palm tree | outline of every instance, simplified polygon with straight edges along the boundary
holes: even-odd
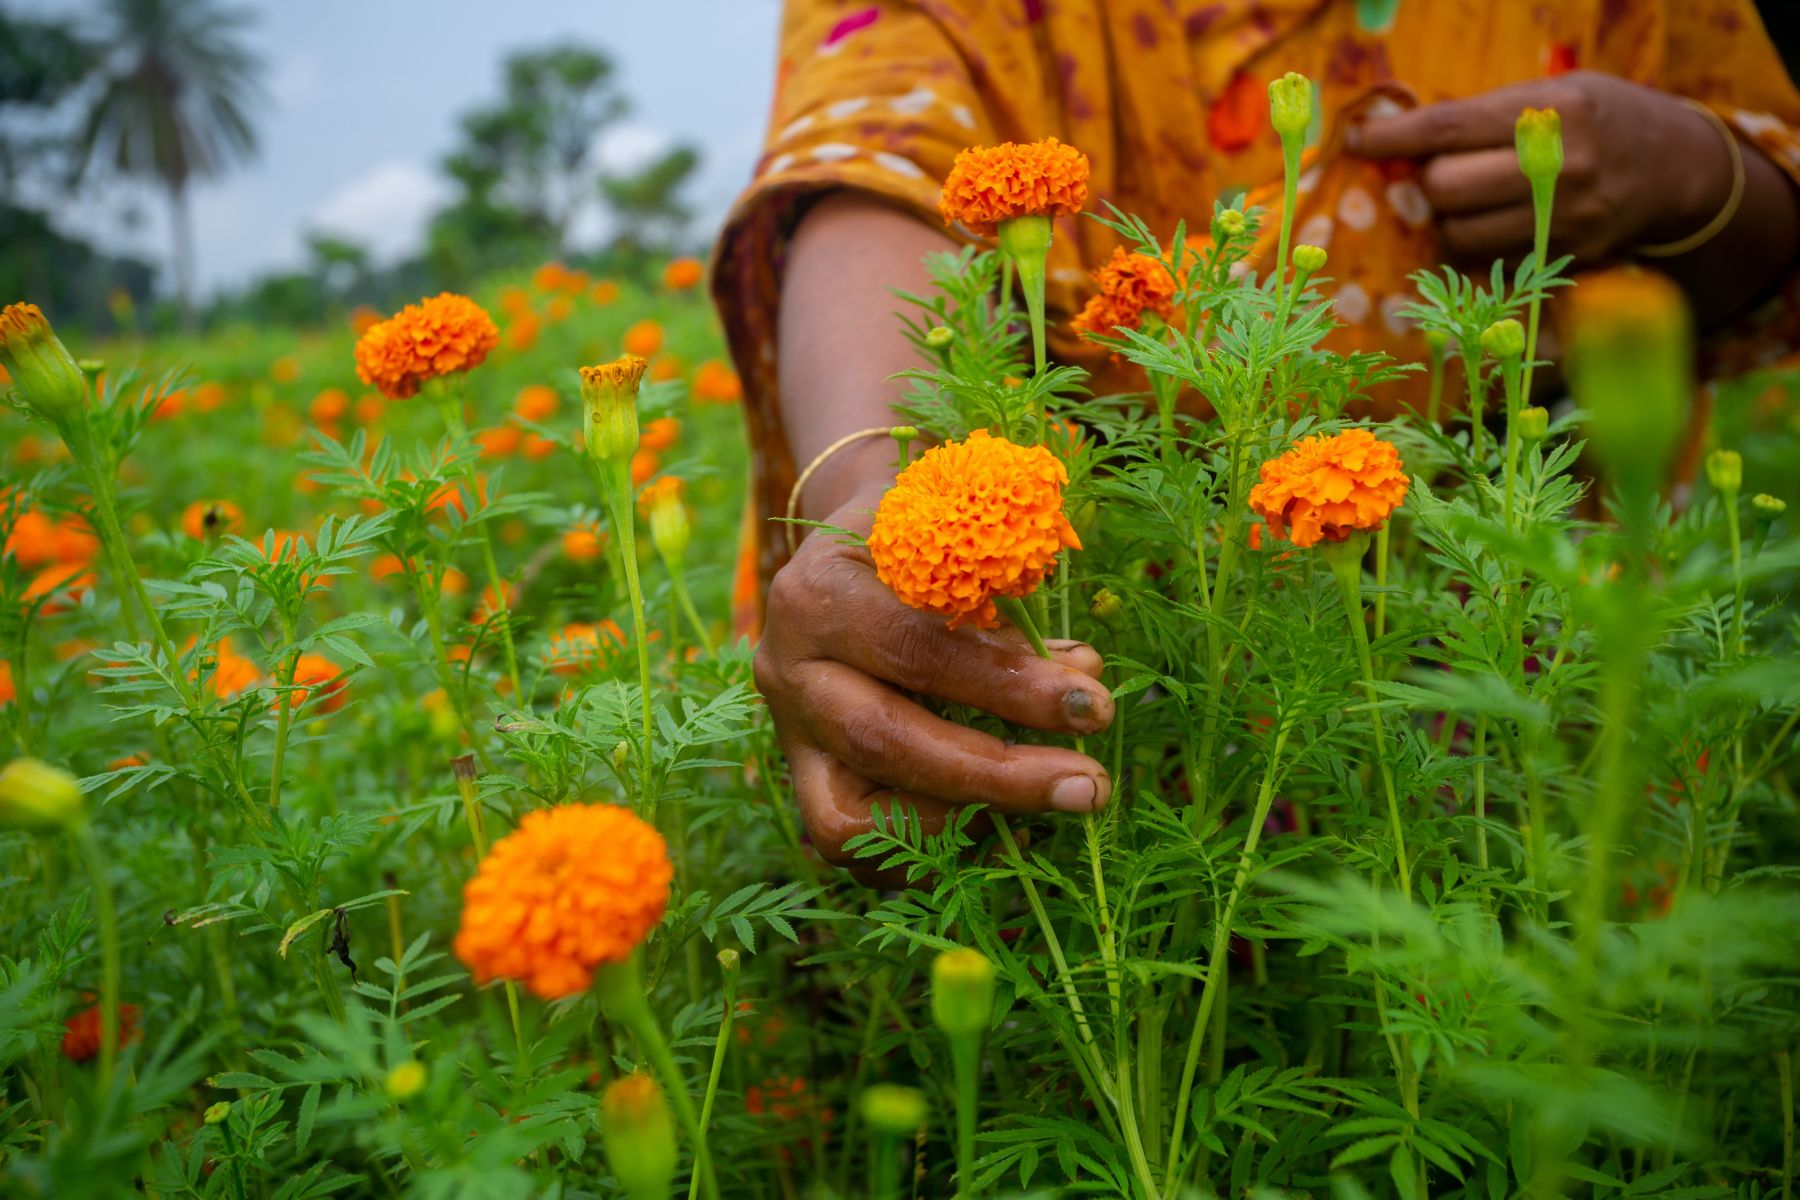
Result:
[[[159,183],[169,198],[177,295],[184,314],[191,311],[195,257],[187,190],[193,180],[212,177],[254,153],[257,141],[246,110],[261,94],[259,57],[248,48],[243,36],[251,21],[249,13],[220,5],[216,0],[102,0],[109,24],[104,34],[98,84],[80,136],[80,174],[101,159],[123,175]]]

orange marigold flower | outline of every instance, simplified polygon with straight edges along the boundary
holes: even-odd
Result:
[[[1083,309],[1071,322],[1073,328],[1085,338],[1116,337],[1116,328],[1139,329],[1145,313],[1150,313],[1167,322],[1174,314],[1175,281],[1166,267],[1157,259],[1119,247],[1114,250],[1111,260],[1092,273],[1100,291],[1088,300]]]
[[[644,425],[640,433],[639,449],[658,453],[666,451],[674,446],[679,436],[681,426],[679,419],[672,417],[661,417],[653,420]]]
[[[602,665],[611,654],[623,648],[626,642],[623,630],[613,621],[608,619],[598,623],[573,623],[566,625],[551,641],[549,659],[550,670],[559,675],[572,675]]]
[[[574,562],[587,564],[599,561],[609,544],[609,535],[592,525],[582,525],[565,531],[561,536],[561,547],[564,554]]]
[[[602,280],[594,284],[589,294],[590,302],[598,307],[606,307],[617,301],[620,292],[618,284],[611,280]]]
[[[65,1033],[60,1046],[65,1057],[76,1063],[85,1062],[95,1057],[101,1049],[102,1019],[100,1006],[94,1005],[68,1018],[65,1023]],[[119,1041],[121,1047],[137,1039],[138,1033],[137,1024],[140,1010],[138,1006],[130,1004],[120,1004],[118,1009]]]
[[[0,659],[0,708],[10,704],[16,697],[16,688],[10,663]]]
[[[690,257],[679,257],[671,260],[664,269],[662,280],[665,287],[674,290],[687,290],[698,284],[703,278],[704,268],[697,259]]]
[[[480,365],[498,344],[498,329],[485,310],[463,295],[444,293],[407,307],[365,333],[354,348],[358,377],[394,400],[414,396],[425,381],[444,375],[469,370]]]
[[[672,871],[664,840],[657,830],[627,809],[618,806],[572,804],[528,812],[514,832],[496,842],[465,889],[461,925],[454,942],[455,952],[481,984],[496,977],[523,981],[538,997],[551,1000],[586,990],[596,966],[625,961],[660,920],[667,904]]]
[[[557,442],[534,432],[526,432],[520,448],[522,456],[529,460],[540,460],[549,456],[556,450]]]
[[[996,625],[995,597],[1025,597],[1042,582],[1063,548],[1081,548],[1078,536],[1064,513],[1062,489],[1069,479],[1064,465],[1042,446],[1021,446],[977,429],[966,440],[934,447],[908,466],[881,500],[867,544],[881,580],[908,606],[950,617],[951,628],[970,623],[987,628]]]
[[[203,541],[218,537],[224,534],[238,532],[242,526],[244,515],[240,507],[229,500],[199,500],[190,504],[182,511],[181,526],[187,536],[195,540]]]
[[[627,329],[623,337],[622,346],[625,353],[646,359],[654,357],[662,348],[664,337],[663,330],[659,323],[651,319],[645,319],[637,322]]]
[[[270,373],[273,380],[283,384],[295,382],[300,377],[301,369],[298,360],[291,356],[285,356],[275,360],[271,365]]]
[[[317,394],[309,405],[309,415],[314,424],[332,424],[343,421],[351,412],[351,402],[349,396],[342,388],[328,387]]]
[[[293,679],[296,690],[286,694],[290,707],[299,708],[316,694],[317,698],[316,710],[320,712],[335,712],[343,707],[348,698],[345,692],[346,681],[342,678],[343,670],[339,665],[322,655],[314,653],[302,653],[296,662]],[[279,699],[271,708],[278,710],[282,706]]]
[[[507,343],[510,349],[519,353],[526,353],[534,346],[541,331],[541,323],[534,314],[528,312],[517,315],[507,330]]]
[[[96,583],[96,575],[84,561],[64,561],[52,564],[37,573],[27,586],[23,598],[27,605],[42,598],[56,596],[62,592],[71,604],[77,603]],[[53,600],[42,607],[42,613],[48,617],[64,611],[70,606]]]
[[[226,390],[222,384],[214,381],[201,382],[194,389],[191,397],[195,411],[204,412],[215,411],[223,405],[227,398]]]
[[[533,384],[521,389],[514,401],[514,411],[522,420],[540,423],[554,415],[558,407],[558,396],[554,389],[542,384]]]
[[[1354,532],[1378,529],[1403,500],[1410,485],[1396,448],[1363,428],[1352,428],[1335,436],[1315,435],[1261,466],[1260,481],[1250,491],[1249,504],[1269,525],[1271,532],[1305,549],[1322,541],[1344,541]]]
[[[1082,152],[1051,137],[1035,143],[1004,143],[998,146],[966,148],[957,154],[938,205],[947,224],[958,223],[979,236],[994,236],[999,222],[1028,215],[1070,216],[1084,209],[1088,196],[1089,162]]]
[[[480,455],[484,458],[505,458],[518,451],[523,437],[523,431],[516,426],[509,424],[503,424],[478,431],[475,435],[475,439],[480,449]]]
[[[227,639],[219,642],[214,649],[214,664],[211,678],[207,686],[218,699],[227,701],[258,683],[263,674],[254,661],[237,653],[231,641]],[[199,674],[197,669],[189,678],[199,680]],[[187,647],[192,648],[193,642],[191,638]]]
[[[714,403],[733,403],[741,401],[743,394],[741,381],[734,369],[717,359],[704,361],[695,372],[692,388],[693,399],[697,402]]]
[[[657,473],[661,465],[659,456],[654,452],[646,450],[640,450],[632,455],[630,462],[631,479],[634,487],[641,487]]]
[[[499,298],[502,310],[509,314],[514,315],[529,310],[531,301],[527,292],[523,289],[516,286],[509,286],[501,290]]]

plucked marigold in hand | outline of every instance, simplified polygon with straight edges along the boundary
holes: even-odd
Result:
[[[1260,481],[1250,491],[1249,504],[1267,522],[1273,532],[1300,547],[1311,547],[1321,541],[1344,541],[1354,532],[1378,529],[1403,500],[1410,485],[1396,448],[1362,428],[1353,428],[1334,436],[1319,435],[1302,440],[1287,452],[1262,464]]]
[[[1174,314],[1175,281],[1166,267],[1157,259],[1119,247],[1114,250],[1111,260],[1092,274],[1100,292],[1088,300],[1083,309],[1071,322],[1073,328],[1084,337],[1115,337],[1115,328],[1137,329],[1142,325],[1144,314],[1150,313],[1167,322]]]
[[[1069,481],[1065,466],[1042,446],[1021,446],[977,429],[964,442],[950,442],[931,449],[907,467],[881,500],[867,544],[880,578],[908,606],[950,617],[951,628],[970,623],[986,628],[996,625],[995,597],[1024,597],[1042,583],[1063,548],[1080,548],[1080,542],[1063,509],[1062,487]]]
[[[597,965],[624,961],[659,921],[666,907],[672,871],[663,837],[650,825],[622,806],[573,804],[533,811],[524,817],[516,831],[496,843],[464,890],[464,911],[453,949],[481,983],[497,977],[523,981],[539,998],[554,999],[586,990]]]
[[[470,370],[480,365],[500,341],[497,327],[487,312],[466,296],[446,292],[405,308],[388,320],[374,326],[361,336],[354,350],[358,377],[393,400],[414,396],[423,383],[439,376]]]
[[[1051,137],[1035,143],[1006,143],[991,147],[970,147],[958,153],[943,188],[938,208],[947,223],[958,223],[979,236],[994,236],[999,222],[1025,216],[1066,216],[1080,213],[1088,199],[1089,162],[1084,153]]]

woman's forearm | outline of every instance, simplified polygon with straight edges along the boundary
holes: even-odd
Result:
[[[890,406],[901,393],[890,375],[923,364],[894,314],[900,305],[892,293],[894,287],[923,294],[928,285],[921,258],[930,251],[955,248],[950,237],[881,200],[844,191],[819,200],[803,217],[790,246],[779,317],[779,368],[783,426],[794,461],[800,470],[845,434],[894,422]],[[836,453],[811,476],[801,498],[800,515],[817,520],[835,511],[857,493],[890,473],[896,452],[890,440],[871,438]]]

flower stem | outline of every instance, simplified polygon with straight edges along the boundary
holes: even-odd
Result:
[[[493,594],[495,612],[500,618],[502,642],[515,704],[523,705],[526,701],[520,687],[521,680],[510,620],[510,599],[498,568],[488,521],[477,522],[488,585]],[[436,389],[439,410],[449,433],[458,442],[466,441],[468,433],[462,410],[461,386],[462,376],[457,375],[455,386],[440,380]],[[473,463],[465,460],[459,473],[468,488],[471,506],[486,503],[476,482]]]
[[[632,616],[639,671],[642,714],[642,743],[640,749],[640,801],[649,816],[654,816],[652,757],[654,731],[653,698],[648,640],[649,631],[639,569],[627,462],[607,464],[601,473],[603,499],[606,503],[615,529]]]
[[[980,1034],[950,1037],[957,1090],[957,1134],[956,1147],[957,1169],[956,1180],[958,1200],[974,1200],[974,1141],[978,1110],[978,1083],[980,1052]]]
[[[99,1077],[100,1090],[104,1092],[111,1084],[120,1045],[119,999],[121,978],[120,949],[115,905],[104,859],[90,824],[83,819],[73,826],[71,832],[88,873],[93,894],[102,955],[101,1038]]]
[[[702,1126],[683,1077],[646,999],[635,950],[631,958],[622,963],[603,965],[595,971],[595,989],[599,994],[602,1011],[622,1025],[636,1037],[674,1105],[677,1115],[694,1146],[696,1173],[701,1179],[701,1190],[709,1200],[719,1200],[719,1192]]]
[[[1369,712],[1374,739],[1374,754],[1386,798],[1390,828],[1395,844],[1397,874],[1403,896],[1411,901],[1410,870],[1401,817],[1389,761],[1389,750],[1376,689],[1376,680],[1368,635],[1365,627],[1362,600],[1360,555],[1349,548],[1355,543],[1345,543],[1325,556],[1339,583],[1370,704]]]
[[[706,1137],[719,1083],[727,1053],[736,1010],[737,970],[731,968],[725,972],[722,1019],[717,1033],[707,1086],[698,1119],[698,1140],[703,1141]],[[700,1172],[695,1172],[690,1181],[688,1200],[696,1200],[701,1182]]]

